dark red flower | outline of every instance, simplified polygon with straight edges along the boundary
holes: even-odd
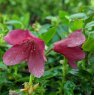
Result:
[[[85,53],[82,51],[81,46],[84,42],[85,41],[85,37],[82,33],[81,30],[78,30],[70,34],[67,38],[62,40],[55,43],[54,44],[54,51],[62,54],[68,59],[69,65],[73,67],[74,68],[76,68],[77,64],[76,66],[75,62],[80,60],[84,58],[85,58]]]
[[[28,66],[30,73],[31,73],[35,76],[37,77],[41,77],[43,75],[44,71],[44,64],[45,60],[44,51],[45,47],[44,42],[40,39],[31,34],[28,30],[13,30],[7,34],[4,39],[5,39],[5,41],[12,45],[14,45],[4,54],[3,59],[4,63],[7,65],[14,65],[20,63],[22,61],[26,61],[28,62]]]

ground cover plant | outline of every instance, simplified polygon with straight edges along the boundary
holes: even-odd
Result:
[[[93,95],[94,93],[93,85],[94,81],[93,77],[94,75],[94,38],[94,15],[93,8],[94,4],[93,0],[51,0],[45,1],[47,0],[22,0],[24,1],[16,0],[0,0],[0,95]]]

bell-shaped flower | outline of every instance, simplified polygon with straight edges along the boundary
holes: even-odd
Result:
[[[85,58],[85,54],[82,49],[81,46],[84,42],[85,40],[85,36],[83,35],[81,30],[78,30],[72,33],[66,38],[60,41],[54,43],[54,48],[53,48],[55,52],[57,52],[64,55],[68,60],[69,65],[74,68],[78,67],[77,66],[75,62],[80,60],[84,58]]]
[[[11,45],[13,46],[7,51],[6,52],[3,57],[3,60],[6,65],[14,65],[19,63],[23,61],[27,61],[28,66],[29,70],[29,72],[33,74],[33,75],[37,77],[41,77],[44,73],[44,63],[46,59],[44,53],[45,46],[44,42],[40,39],[31,34],[28,30],[13,30],[7,34],[4,38],[6,42],[7,42]]]

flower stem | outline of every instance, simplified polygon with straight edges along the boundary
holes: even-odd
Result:
[[[18,71],[18,67],[16,66],[14,66],[14,74],[17,75]]]
[[[30,74],[29,83],[31,86],[34,79],[33,75]]]
[[[62,64],[62,69],[61,67],[62,73],[62,79],[60,83],[61,83],[60,88],[60,92],[59,90],[60,95],[63,95],[64,91],[64,86],[66,82],[66,77],[68,69],[68,65],[67,62],[68,62],[66,58],[64,56],[64,59],[59,62]]]
[[[63,83],[64,83],[66,79],[65,79],[67,72],[68,67],[67,62],[67,60],[64,56],[64,61],[62,70],[63,74],[62,84]]]

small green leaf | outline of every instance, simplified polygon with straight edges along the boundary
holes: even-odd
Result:
[[[24,26],[21,21],[15,20],[11,20],[4,23],[7,24],[14,25],[16,29],[17,28],[24,28]]]
[[[66,37],[69,30],[68,31],[68,26],[64,25],[59,25],[57,29],[57,33],[62,39]]]
[[[70,27],[72,31],[78,30],[83,28],[84,22],[83,24],[83,20],[77,20],[79,19],[72,21],[70,23]]]
[[[75,88],[75,84],[71,81],[67,81],[64,85],[64,95],[74,95],[73,89],[74,91]]]
[[[69,14],[67,12],[63,11],[59,11],[59,17],[62,23],[66,25],[70,24],[69,23]]]
[[[87,15],[84,13],[76,13],[78,14],[74,14],[70,16],[70,18],[71,20],[76,19],[87,19]]]
[[[28,13],[27,12],[24,16],[24,17],[21,18],[21,20],[24,26],[27,27],[29,23],[30,18],[30,14]]]
[[[56,28],[54,27],[51,28],[45,33],[40,36],[41,39],[45,41],[46,44],[52,39],[56,32]]]
[[[51,21],[51,23],[53,26],[57,26],[58,25],[60,21],[58,16],[50,16],[46,17],[46,19]]]
[[[23,24],[19,21],[15,20],[11,20],[4,23],[8,24]]]
[[[7,66],[5,64],[1,63],[0,64],[0,69],[7,69]]]
[[[83,45],[82,47],[84,51],[88,51],[89,52],[94,50],[94,40],[93,35],[89,35],[86,41]]]
[[[86,28],[94,27],[94,21],[90,21],[92,22],[87,23],[85,27]]]
[[[48,16],[47,15],[46,19],[56,22],[58,19],[58,17]]]
[[[64,17],[68,15],[68,12],[64,11],[59,11],[59,17],[63,19],[64,19]]]
[[[39,31],[39,34],[42,34],[47,32],[51,25],[47,24],[46,24],[42,26],[41,27]]]

